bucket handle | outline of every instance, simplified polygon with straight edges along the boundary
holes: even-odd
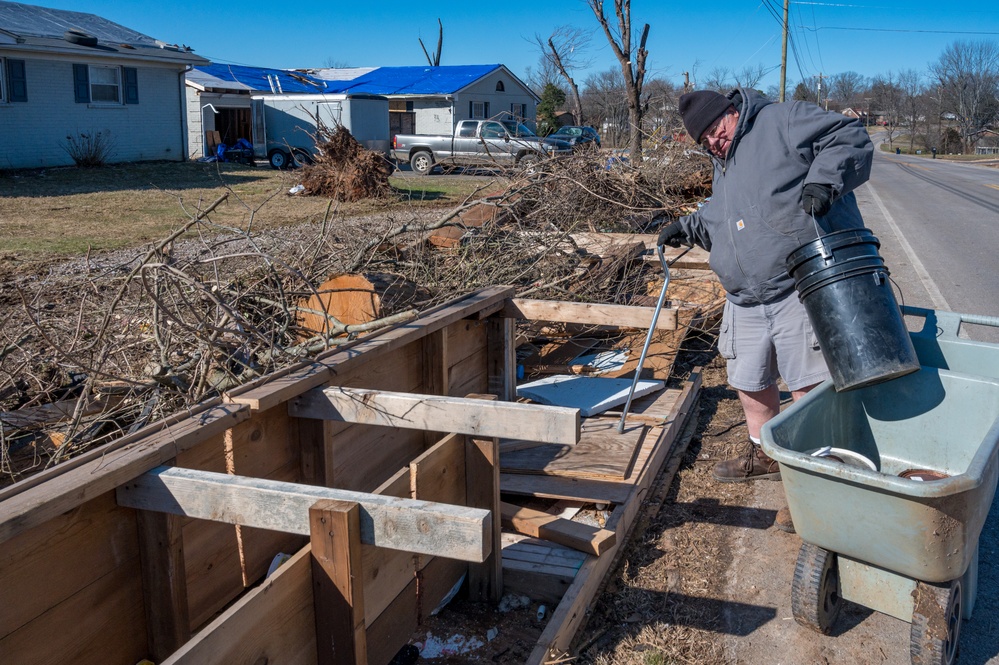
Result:
[[[950,339],[957,339],[959,330],[962,323],[966,323],[994,327],[999,327],[999,317],[971,314],[964,314],[930,309],[913,306],[902,306],[903,315],[915,316],[924,318],[924,328],[916,334],[937,336],[937,329],[940,337]],[[926,326],[931,320],[935,320],[935,330],[927,331]]]
[[[832,253],[825,243],[820,243],[820,252],[824,261],[828,262],[832,257]],[[812,212],[811,217],[815,231],[816,231],[817,239],[821,240],[823,236],[815,216]]]

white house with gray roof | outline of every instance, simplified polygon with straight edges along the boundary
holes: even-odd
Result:
[[[186,159],[185,72],[193,66],[209,63],[185,46],[167,44],[96,15],[0,0],[0,169],[70,165],[74,163],[66,149],[68,137],[93,136],[98,132],[112,144],[109,162]]]

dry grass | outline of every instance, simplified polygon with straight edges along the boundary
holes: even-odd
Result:
[[[216,224],[244,230],[266,230],[325,218],[330,202],[322,198],[285,195],[300,179],[298,172],[232,164],[159,162],[115,165],[96,169],[63,168],[0,173],[0,258],[42,258],[48,255],[71,255],[92,251],[137,246],[165,236],[228,190],[232,195],[212,216]],[[389,179],[395,196],[379,201],[367,200],[339,207],[341,213],[353,215],[384,211],[400,205],[454,205],[482,184],[473,180],[448,178],[421,179],[396,177]]]

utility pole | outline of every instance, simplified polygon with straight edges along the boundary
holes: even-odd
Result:
[[[783,7],[783,22],[782,26],[783,30],[782,53],[780,79],[779,102],[784,102],[786,95],[786,80],[787,58],[789,0],[784,0]]]
[[[822,106],[821,97],[822,84],[822,80],[824,77],[822,73],[818,74],[817,99],[817,105]]]

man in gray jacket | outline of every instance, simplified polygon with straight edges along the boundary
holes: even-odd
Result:
[[[714,169],[712,197],[700,211],[666,224],[660,232],[659,244],[697,244],[710,251],[710,264],[728,294],[719,337],[719,351],[728,361],[728,381],[737,391],[744,410],[750,439],[745,456],[717,463],[712,475],[723,482],[781,478],[777,464],[760,449],[760,427],[779,412],[778,378],[782,378],[796,400],[829,375],[804,309],[795,293],[793,279],[786,271],[784,259],[798,247],[817,238],[820,233],[864,226],[853,191],[869,178],[874,148],[861,123],[806,102],[774,103],[755,91],[739,87],[725,95],[709,91],[697,91],[680,97],[679,109],[689,136],[712,154]]]

